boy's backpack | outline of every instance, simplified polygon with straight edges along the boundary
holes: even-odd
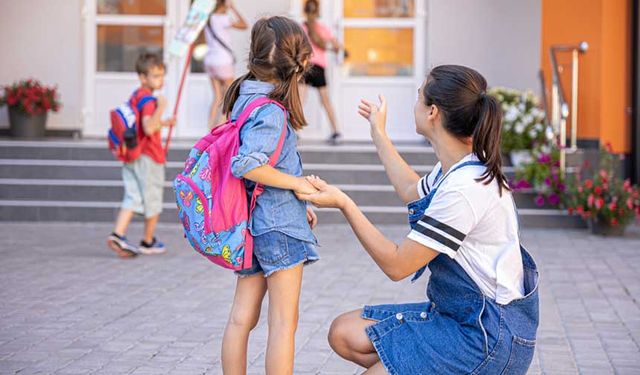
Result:
[[[231,158],[239,153],[240,141],[240,130],[253,111],[259,107],[269,103],[279,106],[284,112],[284,126],[276,149],[269,159],[269,165],[275,166],[282,149],[287,129],[287,111],[280,103],[264,97],[253,101],[245,108],[235,122],[231,120],[216,128],[197,142],[190,152],[183,172],[179,173],[173,182],[180,219],[184,228],[184,233],[193,248],[212,262],[226,268],[237,270],[246,269],[252,267],[253,239],[248,228],[250,218],[257,199],[264,189],[259,183],[255,186],[249,207],[244,181],[231,173]]]
[[[141,98],[135,106],[133,102],[134,95],[131,99],[114,109],[110,111],[111,127],[108,133],[108,142],[110,150],[118,160],[125,162],[131,162],[137,159],[141,153],[140,140],[142,133],[142,126],[141,111],[145,104],[156,99],[155,97],[149,95]]]

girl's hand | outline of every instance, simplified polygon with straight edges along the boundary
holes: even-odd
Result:
[[[310,194],[300,194],[297,198],[311,202],[315,207],[323,208],[343,208],[350,198],[346,194],[336,187],[328,184],[323,180],[315,176],[308,176],[306,178],[317,191],[317,192]]]
[[[358,113],[367,120],[368,120],[371,126],[371,131],[372,135],[379,134],[384,136],[386,132],[387,103],[383,95],[379,95],[380,106],[366,100],[362,99],[358,107]]]
[[[316,227],[318,220],[316,213],[313,211],[312,207],[308,206],[307,207],[307,219],[311,229],[314,229]]]

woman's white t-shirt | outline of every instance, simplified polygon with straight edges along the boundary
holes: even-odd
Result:
[[[213,30],[218,38],[224,42],[226,46],[231,47],[231,40],[230,29],[234,22],[233,16],[229,14],[215,14],[215,13],[210,16],[208,26],[205,26],[205,38],[208,48],[207,54],[204,61],[205,65],[212,66],[229,65],[233,65],[233,56],[228,50],[221,45],[219,41],[215,39],[211,32]]]
[[[466,272],[484,294],[500,304],[506,304],[515,299],[522,298],[524,294],[522,260],[520,251],[517,215],[511,193],[504,188],[500,197],[496,180],[487,185],[476,181],[487,169],[483,166],[468,165],[456,170],[444,179],[442,175],[434,181],[441,167],[439,162],[432,172],[420,180],[417,187],[420,198],[424,197],[436,186],[440,185],[424,215],[408,238],[432,249],[447,255],[457,262]],[[469,154],[449,170],[464,162],[478,160],[474,154]]]

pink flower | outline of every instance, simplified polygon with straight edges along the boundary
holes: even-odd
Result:
[[[543,206],[545,203],[545,199],[541,194],[537,195],[534,202],[539,207]]]
[[[554,193],[552,193],[548,198],[550,204],[556,206],[554,205],[558,205],[560,203],[560,199],[558,195]]]

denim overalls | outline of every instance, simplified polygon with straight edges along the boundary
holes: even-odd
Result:
[[[535,263],[524,247],[520,246],[523,264],[525,297],[502,305],[485,296],[458,263],[445,254],[439,254],[428,264],[431,274],[426,293],[428,301],[420,303],[368,306],[364,306],[362,318],[379,321],[368,327],[366,331],[387,371],[392,375],[419,374],[525,374],[532,360],[539,318],[538,303],[538,274]],[[423,198],[409,204],[409,221],[413,228],[423,215],[440,185],[448,175],[468,165],[483,165],[477,161],[469,161],[455,167]],[[412,281],[420,277],[427,266],[417,272]]]

